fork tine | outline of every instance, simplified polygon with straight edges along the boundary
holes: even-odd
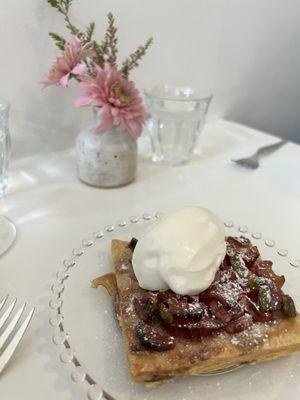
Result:
[[[231,161],[238,165],[251,169],[255,169],[258,168],[259,164],[251,161],[248,160],[250,159],[240,159],[234,160],[236,159],[231,159]]]
[[[32,318],[35,309],[33,307],[22,324],[18,329],[13,338],[9,344],[3,352],[0,357],[0,375],[1,373],[13,354],[16,348],[24,335],[25,332]]]
[[[8,297],[8,295],[7,295],[1,300],[0,305],[0,312],[1,310],[5,304]]]
[[[26,304],[24,303],[18,311],[14,317],[4,331],[0,337],[0,351],[1,351],[8,338],[13,331],[13,330],[18,322],[24,310]]]
[[[9,317],[16,303],[17,299],[14,299],[14,300],[5,312],[0,319],[0,329],[2,328]]]

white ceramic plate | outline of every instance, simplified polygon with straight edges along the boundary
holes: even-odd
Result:
[[[120,400],[199,400],[248,399],[290,399],[300,392],[300,383],[296,380],[300,373],[300,354],[294,355],[270,362],[253,365],[248,365],[230,372],[220,374],[176,379],[169,383],[158,387],[148,387],[131,383],[125,353],[125,347],[115,317],[111,299],[104,288],[90,289],[90,281],[96,277],[113,270],[110,252],[110,244],[112,237],[128,240],[133,236],[138,238],[146,227],[159,217],[145,214],[140,217],[132,217],[127,220],[120,221],[92,234],[90,238],[84,239],[80,247],[74,249],[71,256],[64,260],[53,284],[50,305],[51,311],[50,324],[53,329],[53,342],[56,346],[60,359],[70,370],[71,379],[80,386],[77,390],[83,390],[89,400],[98,400],[102,398]],[[242,235],[250,237],[253,243],[258,245],[262,257],[274,261],[274,270],[286,276],[285,291],[292,295],[296,304],[300,304],[299,260],[291,259],[287,250],[278,248],[275,243],[258,232],[251,233],[246,226],[236,226],[229,220],[225,224],[227,235]]]

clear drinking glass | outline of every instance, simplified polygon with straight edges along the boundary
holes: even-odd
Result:
[[[8,166],[11,153],[10,139],[9,128],[9,113],[10,105],[8,101],[0,97],[0,212],[1,210],[1,202],[3,202],[7,187]],[[11,246],[14,241],[16,237],[16,229],[13,223],[7,218],[1,215],[0,216],[0,256]]]
[[[172,87],[166,85],[162,86],[157,86],[150,90],[145,92],[145,97],[148,114],[147,126],[150,136],[153,154],[153,161],[173,166],[185,164],[189,162],[200,133],[203,128],[206,115],[213,96],[209,96],[203,97],[194,89],[190,87]]]

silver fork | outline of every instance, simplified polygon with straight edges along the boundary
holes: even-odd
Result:
[[[16,328],[17,324],[21,318],[25,308],[25,304],[24,303],[9,322],[9,318],[15,306],[17,299],[14,299],[4,312],[0,317],[0,375],[3,370],[12,356],[15,351],[25,332],[30,322],[34,312],[34,308],[32,308],[20,326]],[[8,298],[7,294],[0,302],[0,312],[4,307]]]
[[[252,169],[256,169],[259,165],[259,161],[261,157],[272,153],[287,143],[287,141],[285,140],[280,140],[280,141],[270,145],[264,146],[260,148],[252,155],[248,157],[234,160],[230,160],[232,161],[239,165]]]

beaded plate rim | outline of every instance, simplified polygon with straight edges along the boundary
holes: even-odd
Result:
[[[49,307],[51,311],[51,315],[49,319],[49,324],[54,330],[52,337],[53,344],[63,346],[63,350],[60,354],[60,362],[67,364],[72,364],[71,380],[75,383],[87,384],[87,400],[98,400],[102,399],[111,400],[118,400],[105,391],[82,366],[76,353],[72,348],[70,339],[66,332],[64,325],[63,303],[64,287],[64,283],[70,276],[72,268],[76,266],[76,260],[80,257],[91,247],[109,234],[117,229],[121,229],[129,224],[136,224],[140,221],[149,222],[160,219],[163,214],[157,211],[154,215],[145,213],[140,217],[132,216],[127,220],[118,220],[115,225],[110,225],[104,226],[103,230],[95,231],[92,235],[93,239],[83,239],[80,247],[74,248],[70,256],[62,261],[60,268],[55,275],[55,279],[51,287],[51,297],[49,303]],[[230,232],[234,227],[239,234],[246,234],[253,239],[262,241],[265,246],[274,249],[278,255],[288,260],[290,266],[296,268],[300,267],[300,259],[288,258],[289,253],[287,249],[276,246],[275,241],[268,238],[264,238],[261,232],[257,231],[250,231],[246,225],[235,225],[232,219],[224,222],[225,229]],[[201,374],[201,376],[217,375],[227,373],[242,367],[238,365],[224,370],[209,374]]]

